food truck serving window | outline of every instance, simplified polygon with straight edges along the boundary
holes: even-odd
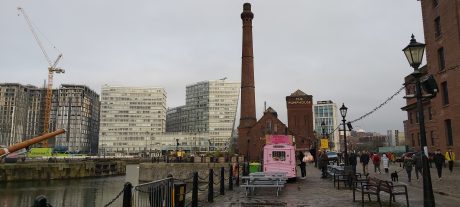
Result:
[[[285,151],[274,151],[273,150],[272,155],[273,160],[278,161],[285,161],[286,159],[286,155]]]

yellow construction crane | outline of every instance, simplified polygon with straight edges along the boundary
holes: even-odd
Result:
[[[48,70],[48,79],[46,93],[46,98],[44,116],[44,133],[48,133],[49,131],[50,120],[52,100],[53,73],[65,73],[65,70],[57,67],[58,62],[59,62],[62,57],[62,53],[58,55],[58,56],[54,62],[51,62],[51,61],[38,36],[31,21],[25,12],[23,8],[19,7],[17,9],[22,15],[26,21],[37,43],[45,57],[49,65]],[[48,147],[48,144],[46,140],[42,142],[42,147]]]

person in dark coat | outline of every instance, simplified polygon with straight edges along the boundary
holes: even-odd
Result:
[[[419,179],[419,172],[421,176],[423,176],[422,171],[422,152],[420,151],[413,155],[413,163],[414,163],[416,178],[418,182]]]
[[[303,152],[299,150],[297,158],[300,160],[300,164],[299,165],[301,172],[301,179],[305,179],[306,173],[306,163],[304,159],[305,156]]]
[[[368,172],[368,166],[367,168],[370,159],[369,154],[365,151],[364,150],[360,158],[360,163],[361,161],[363,169],[363,173],[365,176]]]
[[[435,155],[433,156],[433,160],[435,164],[435,166],[437,170],[438,176],[438,180],[441,180],[442,178],[442,169],[445,163],[445,158],[443,154],[442,156],[440,149],[437,149]]]
[[[327,178],[327,167],[329,162],[328,157],[325,150],[323,150],[320,155],[319,160],[319,167],[321,168],[322,172],[322,177],[320,178]]]
[[[411,157],[408,155],[407,154],[404,158],[403,168],[405,169],[408,176],[408,182],[411,182],[411,172],[413,168],[413,162],[412,157]]]
[[[356,174],[357,157],[357,155],[353,152],[352,152],[349,157],[349,163],[352,167],[354,174]]]

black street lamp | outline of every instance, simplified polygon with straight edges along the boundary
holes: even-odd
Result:
[[[349,165],[348,160],[347,144],[346,135],[346,121],[345,116],[346,118],[347,110],[348,109],[343,103],[341,109],[340,107],[340,112],[343,119],[342,118],[343,126],[344,143],[345,148],[344,155],[345,162],[345,166],[347,166]]]
[[[424,121],[424,115],[422,101],[422,97],[423,99],[421,88],[420,79],[422,75],[419,69],[419,67],[422,61],[425,47],[425,44],[416,42],[413,33],[411,39],[409,45],[405,47],[402,51],[403,51],[410,65],[414,68],[414,72],[411,74],[415,79],[416,88],[416,92],[415,96],[417,100],[417,109],[419,125],[419,129],[421,145],[421,149],[425,152],[421,153],[422,159],[423,179],[424,207],[435,207],[435,201],[432,186],[430,171],[428,164],[428,150],[427,145],[425,128]]]

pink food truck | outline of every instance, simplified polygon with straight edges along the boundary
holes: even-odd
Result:
[[[292,144],[292,140],[290,136],[286,135],[268,135],[266,138],[266,145],[264,146],[263,157],[263,172],[283,172],[287,173],[287,178],[296,178],[296,159],[295,148]]]

